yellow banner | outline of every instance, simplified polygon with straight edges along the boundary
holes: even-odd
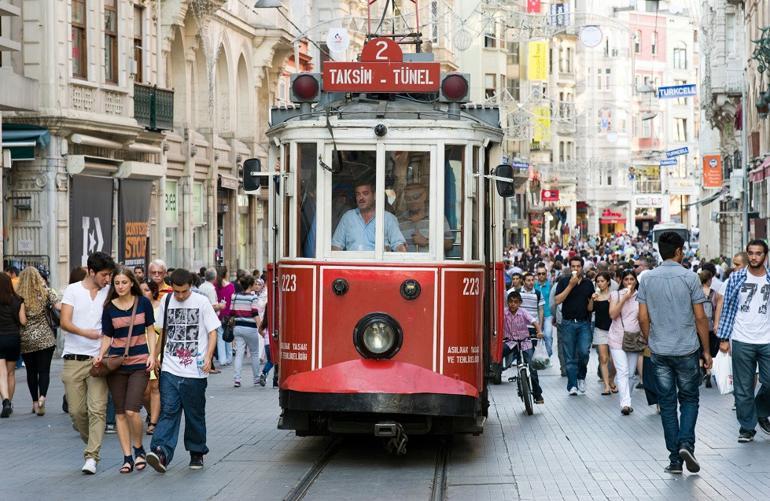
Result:
[[[534,118],[533,137],[533,142],[544,143],[550,142],[551,130],[550,132],[551,125],[550,110],[550,106],[538,106],[533,109]]]
[[[531,81],[548,81],[548,41],[533,41],[528,43],[528,57],[527,78]]]

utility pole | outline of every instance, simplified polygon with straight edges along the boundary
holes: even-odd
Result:
[[[742,249],[745,249],[749,240],[749,206],[750,202],[749,187],[749,168],[750,164],[749,159],[748,130],[747,132],[748,122],[748,110],[746,106],[748,93],[748,78],[743,79],[741,102],[742,118],[741,140],[742,148],[742,157],[741,157],[743,173],[742,228]],[[748,70],[746,67],[743,74],[748,75]]]

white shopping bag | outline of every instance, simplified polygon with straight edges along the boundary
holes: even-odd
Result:
[[[718,388],[721,394],[728,394],[733,392],[733,382],[732,359],[730,354],[725,352],[719,351],[713,361],[712,373],[715,377]]]
[[[532,368],[536,370],[543,370],[549,367],[551,362],[546,349],[545,345],[544,340],[540,340],[535,348],[531,362]]]

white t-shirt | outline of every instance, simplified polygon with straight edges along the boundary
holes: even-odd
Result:
[[[169,305],[169,313],[167,318],[165,351],[162,371],[168,372],[177,376],[187,378],[204,378],[208,375],[199,369],[198,363],[202,366],[205,355],[208,349],[208,333],[219,328],[221,324],[207,297],[201,294],[192,293],[185,301],[180,302],[172,295]],[[159,319],[165,318],[166,297],[161,302],[158,314]]]
[[[732,339],[740,342],[754,344],[770,344],[770,317],[767,312],[770,301],[770,287],[764,274],[758,277],[747,272],[747,278],[740,290],[738,311],[733,328]]]
[[[199,286],[199,291],[207,297],[212,305],[218,303],[218,301],[215,286],[210,282],[206,281]]]
[[[97,292],[96,296],[92,299],[89,290],[84,287],[82,281],[68,285],[64,292],[62,303],[72,306],[72,323],[77,327],[83,329],[93,329],[101,331],[102,325],[103,306],[106,300],[109,290],[109,286],[103,288]],[[63,355],[72,354],[80,355],[97,356],[99,352],[101,339],[90,339],[61,329],[64,335],[64,342]]]
[[[721,291],[723,286],[724,282],[718,278],[713,276],[710,288],[716,292]]]
[[[729,280],[728,278],[728,281],[725,281],[720,283],[716,286],[713,285],[713,280],[712,282],[712,286],[711,288],[719,295],[723,297],[726,291],[727,284]]]

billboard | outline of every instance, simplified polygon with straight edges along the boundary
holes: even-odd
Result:
[[[721,155],[703,155],[703,188],[721,188],[723,184],[722,165]]]
[[[542,81],[544,82],[548,80],[548,41],[531,41],[528,44],[527,79],[531,81]]]

